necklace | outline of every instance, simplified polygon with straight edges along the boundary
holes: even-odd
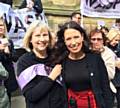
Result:
[[[73,60],[77,60],[81,59],[85,57],[85,53],[81,53],[83,54],[79,56],[74,56],[74,57],[70,55],[68,57]]]

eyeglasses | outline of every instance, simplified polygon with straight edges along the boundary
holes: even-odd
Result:
[[[95,40],[100,41],[104,39],[101,38],[91,38],[92,41],[97,41]]]

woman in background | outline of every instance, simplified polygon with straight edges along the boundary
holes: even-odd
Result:
[[[8,39],[7,32],[7,30],[6,25],[2,16],[0,18],[0,61],[7,71],[8,71],[9,75],[8,79],[5,81],[5,86],[6,86],[9,97],[11,100],[11,93],[17,89],[18,85],[16,80],[14,68],[13,63],[14,50],[14,46],[12,40]]]
[[[114,29],[114,28],[110,30],[107,35],[108,41],[108,46],[116,55],[116,71],[114,79],[112,80],[114,85],[115,85],[116,89],[117,89],[117,93],[115,94],[117,101],[117,108],[120,108],[120,50],[118,49],[118,45],[120,41],[120,31],[118,29]]]

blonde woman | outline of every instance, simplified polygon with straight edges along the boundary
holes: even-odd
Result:
[[[120,31],[116,29],[111,29],[108,33],[107,35],[108,39],[108,47],[117,55],[116,58],[116,72],[115,76],[113,80],[113,82],[117,90],[116,96],[117,102],[117,108],[120,108],[120,50],[118,49],[118,45],[120,41]]]
[[[40,21],[37,20],[33,22],[28,29],[23,40],[25,49],[29,51],[19,58],[17,65],[17,71],[18,77],[17,79],[22,92],[25,98],[26,102],[26,107],[29,108],[66,108],[66,101],[64,87],[62,81],[63,80],[59,77],[58,77],[61,73],[61,65],[55,65],[54,67],[49,65],[50,66],[47,65],[51,54],[50,52],[51,50],[51,45],[52,39],[50,31],[47,25],[40,22]]]

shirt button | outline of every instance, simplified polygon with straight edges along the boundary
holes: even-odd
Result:
[[[62,81],[62,77],[60,77],[60,81]]]
[[[95,74],[91,73],[90,72],[90,76],[93,76]]]

